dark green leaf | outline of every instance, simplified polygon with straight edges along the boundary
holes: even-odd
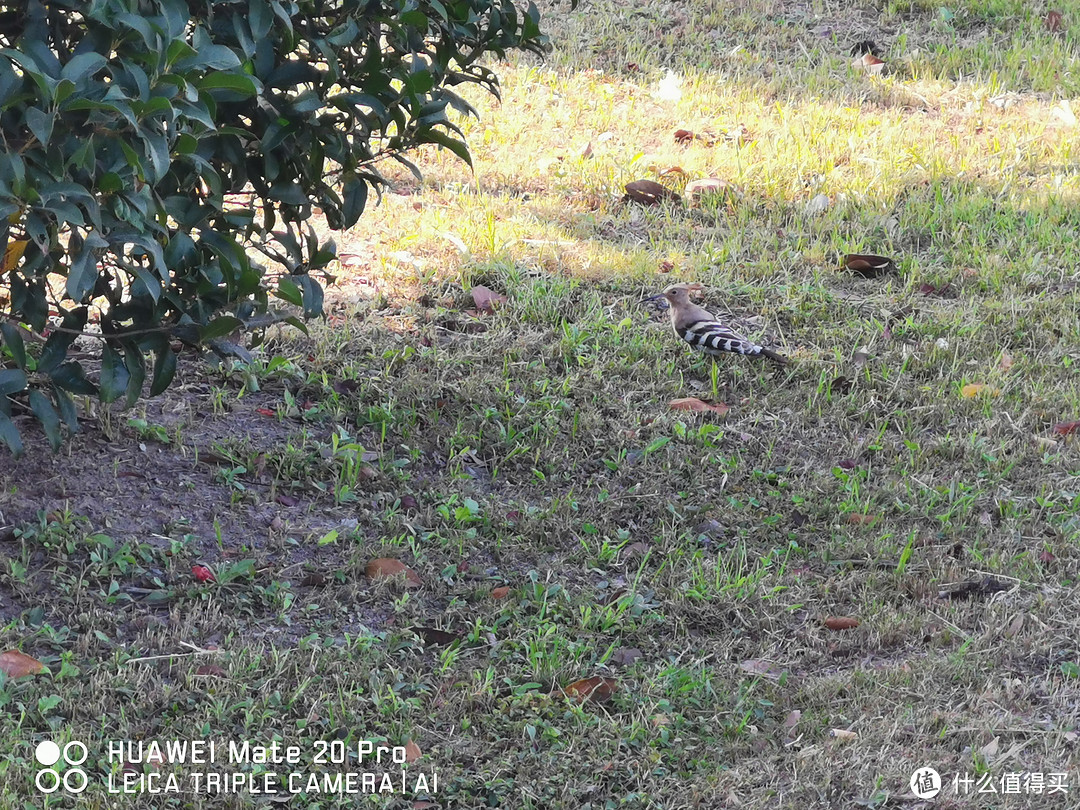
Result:
[[[113,402],[121,396],[126,393],[130,377],[122,354],[107,343],[103,346],[102,357],[102,363],[99,387],[99,396],[104,403]]]
[[[20,328],[16,324],[6,321],[0,321],[0,334],[3,338],[4,344],[11,354],[15,362],[20,369],[25,369],[26,365],[26,358],[25,347]]]
[[[6,414],[0,413],[0,441],[6,444],[16,458],[20,457],[23,452],[23,445],[18,431],[14,424]]]
[[[343,191],[343,198],[342,215],[344,228],[352,227],[359,219],[363,212],[366,205],[368,190],[367,182],[353,174],[345,180]]]
[[[53,392],[60,411],[60,414],[64,422],[72,432],[77,432],[79,428],[77,412],[75,405],[70,393],[54,385]]]
[[[21,369],[8,369],[4,370],[0,370],[0,397],[5,396],[25,390],[28,382],[26,375]]]
[[[149,393],[151,397],[156,396],[168,388],[176,372],[176,355],[167,345],[157,351],[153,372],[153,376]]]
[[[98,390],[94,384],[88,380],[80,363],[72,361],[64,363],[50,373],[50,377],[54,384],[61,388],[74,394],[87,395],[96,395]]]
[[[233,316],[222,316],[199,329],[200,342],[208,342],[217,338],[223,337],[235,331],[243,326],[243,321]]]
[[[52,404],[46,396],[34,388],[29,393],[29,404],[32,411],[38,418],[42,425],[50,445],[54,451],[59,449],[61,442],[60,420]]]

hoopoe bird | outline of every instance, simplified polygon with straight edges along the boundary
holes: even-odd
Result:
[[[642,302],[663,298],[668,301],[672,327],[677,336],[696,350],[715,357],[730,353],[766,358],[780,364],[786,364],[790,361],[785,356],[755,343],[719,321],[706,310],[690,301],[689,294],[692,289],[701,289],[698,285],[675,284],[670,286],[661,293],[645,298]]]

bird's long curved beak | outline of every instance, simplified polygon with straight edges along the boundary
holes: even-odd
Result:
[[[646,297],[640,300],[638,304],[642,304],[651,301],[664,297],[662,292],[654,295]]]

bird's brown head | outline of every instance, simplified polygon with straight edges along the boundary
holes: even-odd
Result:
[[[702,289],[701,285],[697,283],[687,284],[680,283],[671,285],[662,292],[644,300],[651,300],[661,298],[666,299],[672,308],[679,308],[691,305],[690,296],[691,293]]]

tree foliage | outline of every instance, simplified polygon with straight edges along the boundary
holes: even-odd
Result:
[[[322,310],[322,288],[316,277],[335,257],[333,242],[322,242],[307,221],[316,205],[334,230],[352,227],[384,182],[377,168],[382,159],[410,164],[404,154],[417,144],[436,143],[469,161],[464,138],[446,112],[475,113],[452,88],[471,82],[497,94],[497,76],[479,60],[517,47],[540,53],[546,45],[535,6],[521,7],[512,0],[50,0],[19,3],[0,3],[0,275],[0,440],[21,452],[12,412],[27,408],[37,416],[55,448],[62,439],[61,423],[77,429],[74,393],[134,403],[148,383],[150,396],[167,389],[177,366],[173,342],[209,343],[222,352],[240,348],[221,340],[240,327],[264,323],[274,298],[314,315]],[[72,343],[83,334],[93,334],[98,351],[75,353]]]

